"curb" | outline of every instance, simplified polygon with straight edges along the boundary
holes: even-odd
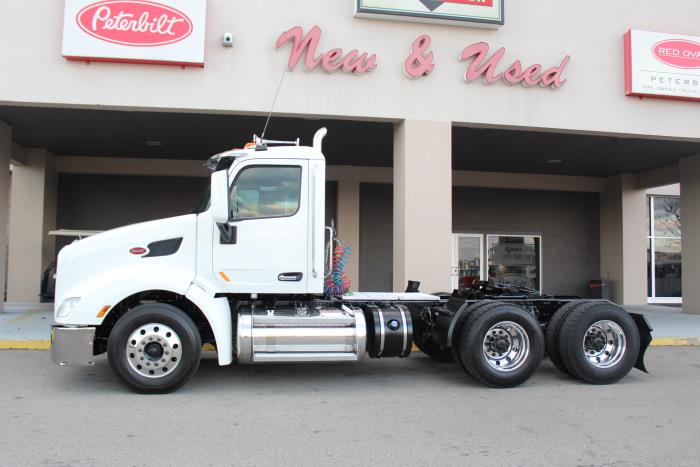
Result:
[[[661,346],[700,346],[700,337],[681,338],[673,337],[661,337],[652,339],[651,345],[656,347]]]
[[[51,341],[33,340],[0,340],[0,350],[49,350],[51,346]],[[654,347],[675,346],[700,346],[700,337],[681,338],[671,337],[661,337],[653,339],[650,345]],[[209,344],[205,344],[202,350],[205,352],[215,351],[215,348]],[[412,352],[421,352],[414,344]]]
[[[49,350],[51,346],[51,341],[31,340],[0,340],[0,350]]]

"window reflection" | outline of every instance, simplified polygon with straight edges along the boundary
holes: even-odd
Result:
[[[681,214],[681,199],[676,197],[651,196],[649,200],[649,229],[647,253],[648,271],[648,287],[649,297],[653,299],[676,298],[682,297],[682,265]]]
[[[656,239],[655,244],[655,287],[656,297],[682,297],[682,282],[681,243],[681,239]]]
[[[480,280],[481,276],[481,237],[460,236],[458,240],[458,270],[459,279],[458,288],[465,288]]]
[[[659,237],[681,237],[681,218],[680,199],[672,197],[654,197],[653,209],[654,215],[654,236]]]
[[[243,169],[235,182],[231,192],[231,204],[233,212],[233,218],[237,220],[292,216],[298,211],[300,200],[301,178],[301,167],[267,166],[269,167],[252,167]]]
[[[502,284],[510,284],[534,289],[541,290],[540,256],[541,238],[534,236],[494,236],[488,235],[488,274],[489,280]]]

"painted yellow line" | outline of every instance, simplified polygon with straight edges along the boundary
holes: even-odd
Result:
[[[51,345],[50,341],[30,340],[0,340],[0,350],[46,350],[50,349]]]
[[[662,337],[652,339],[651,345],[654,346],[700,346],[700,337],[686,338]]]

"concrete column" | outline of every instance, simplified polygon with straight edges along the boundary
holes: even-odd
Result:
[[[14,166],[11,196],[11,205],[9,233],[9,256],[7,301],[14,303],[38,303],[42,273],[55,258],[55,239],[48,236],[48,232],[56,228],[57,178],[54,165],[54,156],[46,150],[32,149],[26,152],[26,165]]]
[[[421,281],[421,292],[451,291],[451,278],[450,271],[452,251],[451,247],[452,235],[452,127],[450,122],[442,122],[407,120],[396,126],[394,138],[393,283],[394,291],[401,292],[405,290],[408,279]]]
[[[360,247],[360,185],[359,181],[348,181],[340,180],[338,184],[337,209],[337,224],[338,237],[347,245],[351,248],[351,253],[348,259],[345,270],[351,282],[351,291],[359,291],[359,269]]]
[[[2,312],[4,307],[6,280],[7,252],[7,244],[9,209],[10,161],[10,155],[12,144],[12,128],[0,120],[0,312]]]
[[[680,161],[682,233],[682,272],[683,312],[691,314],[700,314],[700,289],[697,284],[700,277],[700,155],[684,158]]]
[[[636,176],[632,174],[619,174],[606,178],[606,191],[600,195],[600,240],[601,250],[600,263],[602,276],[611,280],[614,292],[614,302],[629,305],[647,304],[647,199],[645,190],[638,188]]]

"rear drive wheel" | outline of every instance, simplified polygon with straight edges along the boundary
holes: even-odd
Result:
[[[466,308],[455,324],[450,348],[454,361],[457,361],[468,375],[473,378],[474,377],[470,372],[470,370],[462,361],[459,350],[460,347],[459,342],[461,334],[468,319],[471,314],[481,307],[494,303],[493,301],[488,301],[484,300],[484,301],[475,302]]]
[[[542,358],[544,350],[544,337],[537,320],[523,309],[515,305],[495,302],[478,308],[467,319],[458,339],[458,350],[460,359],[468,373],[483,384],[492,387],[513,387],[521,384],[530,378],[537,368]]]
[[[441,348],[437,343],[427,338],[426,332],[427,328],[425,323],[421,320],[417,320],[413,322],[413,334],[414,342],[421,351],[437,361],[448,363],[453,361],[451,350],[449,348],[445,349]]]
[[[578,306],[587,304],[589,302],[573,301],[562,306],[554,313],[547,326],[545,334],[546,351],[550,359],[556,367],[562,372],[570,376],[573,376],[565,366],[561,358],[559,347],[559,337],[561,326],[565,318]]]
[[[559,336],[559,347],[562,361],[571,374],[591,384],[608,384],[616,382],[628,374],[633,367],[639,353],[640,343],[639,332],[633,319],[623,308],[608,302],[591,302],[575,308],[564,321]]]
[[[110,366],[122,383],[137,393],[168,393],[185,384],[196,372],[200,363],[201,339],[195,323],[181,310],[171,305],[155,303],[138,306],[121,317],[110,333],[107,349]]]

